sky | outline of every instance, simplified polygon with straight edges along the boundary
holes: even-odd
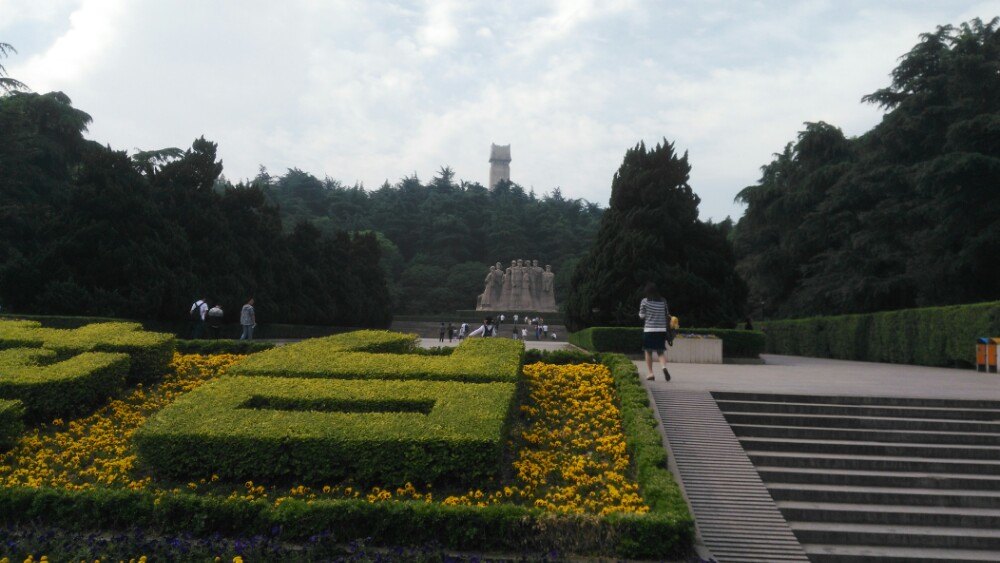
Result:
[[[888,84],[897,60],[935,26],[1000,15],[1000,0],[824,0],[780,1],[652,0],[452,1],[407,2],[330,0],[297,1],[0,0],[0,42],[10,43],[19,51],[0,63],[35,92],[62,91],[94,118],[87,137],[121,150],[187,147],[200,135],[218,143],[227,179],[253,178],[262,164],[274,175],[291,168],[372,189],[414,174],[426,182],[446,165],[461,179],[488,183],[490,143],[512,144],[511,179],[541,195],[559,187],[564,195],[607,205],[613,176],[626,150],[642,141],[651,146],[665,139],[690,156],[692,187],[701,198],[701,218],[717,220],[743,215],[733,196],[759,179],[761,168],[809,122],[827,121],[851,136],[862,134],[880,121],[882,112],[859,98]]]

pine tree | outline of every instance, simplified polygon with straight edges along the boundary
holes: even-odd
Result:
[[[597,238],[588,255],[580,261],[572,277],[570,293],[566,301],[567,322],[572,330],[595,325],[633,325],[639,322],[637,312],[643,286],[649,281],[655,282],[668,300],[672,313],[682,318],[685,326],[732,326],[741,316],[746,294],[745,285],[735,272],[735,260],[723,229],[698,220],[699,198],[688,184],[690,169],[687,154],[678,157],[672,144],[665,141],[650,150],[642,143],[629,150],[613,180],[610,206],[603,216]]]

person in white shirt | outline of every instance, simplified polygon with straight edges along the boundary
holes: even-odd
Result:
[[[207,311],[207,320],[212,333],[212,337],[217,340],[220,336],[221,326],[223,322],[224,312],[221,305],[217,304]]]
[[[493,317],[486,317],[484,320],[483,325],[468,335],[470,337],[474,337],[478,336],[485,337],[492,337],[496,336],[496,329],[493,324]]]
[[[190,309],[189,314],[193,323],[191,339],[199,339],[203,335],[205,326],[207,313],[209,308],[205,298],[194,301]]]

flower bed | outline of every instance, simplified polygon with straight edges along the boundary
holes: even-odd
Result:
[[[138,388],[92,415],[68,422],[58,420],[25,434],[12,451],[0,456],[0,521],[8,523],[41,522],[57,527],[120,530],[138,526],[165,533],[248,535],[275,534],[283,541],[306,542],[316,534],[333,533],[342,541],[366,536],[379,545],[420,545],[434,540],[451,549],[593,553],[640,557],[680,556],[690,547],[693,527],[682,498],[665,468],[664,449],[643,431],[656,427],[635,376],[610,357],[604,359],[607,366],[533,364],[524,368],[526,395],[524,416],[512,430],[513,455],[508,474],[465,490],[411,484],[363,487],[353,481],[296,484],[260,483],[258,479],[234,483],[211,473],[188,481],[174,481],[151,474],[135,455],[134,434],[152,414],[225,372],[238,356],[175,356],[172,369],[160,384]]]

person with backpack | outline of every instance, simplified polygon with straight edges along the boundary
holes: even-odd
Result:
[[[220,304],[217,304],[208,310],[207,315],[208,323],[211,330],[213,339],[219,339],[224,316],[224,312]]]
[[[192,322],[192,326],[191,339],[198,339],[202,337],[204,332],[206,322],[206,318],[209,307],[208,307],[206,299],[202,298],[195,301],[190,308],[189,315]]]
[[[486,337],[495,337],[496,330],[493,324],[493,317],[489,316],[485,318],[482,326],[469,334],[468,337],[473,337],[477,336]]]
[[[645,296],[640,303],[639,318],[644,320],[644,326],[642,344],[644,352],[648,375],[646,379],[652,382],[655,378],[652,367],[652,354],[656,353],[659,357],[659,361],[666,381],[670,381],[671,377],[666,365],[666,343],[668,336],[668,321],[670,315],[666,300],[661,296],[654,282],[648,282],[645,287]]]
[[[256,321],[254,303],[255,303],[254,298],[250,298],[246,304],[242,307],[240,317],[240,322],[242,329],[240,340],[252,340],[253,336],[253,332],[256,325]]]

